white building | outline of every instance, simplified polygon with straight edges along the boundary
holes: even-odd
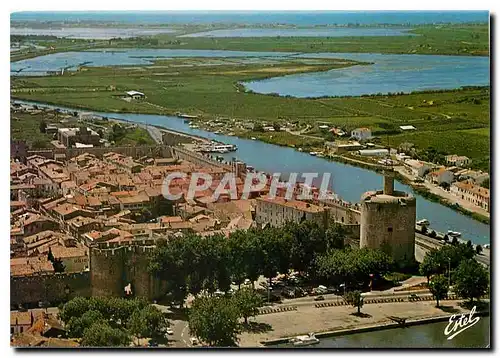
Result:
[[[269,224],[275,227],[281,227],[287,222],[291,221],[299,223],[303,220],[314,220],[321,224],[325,223],[328,216],[328,211],[323,207],[296,200],[287,200],[280,197],[276,197],[272,199],[265,197],[260,197],[256,199],[256,215],[255,222],[260,225]]]
[[[371,130],[368,128],[356,128],[358,129],[354,129],[351,133],[351,137],[352,137],[360,141],[365,140],[372,138]]]
[[[445,156],[446,163],[449,165],[457,166],[461,167],[466,166],[471,164],[471,159],[465,156],[460,156],[453,154],[455,155],[449,155]]]
[[[490,197],[490,193],[489,189],[483,188],[477,185],[472,182],[466,181],[461,182],[455,182],[451,185],[450,189],[450,193],[456,196],[461,199],[469,202],[490,212],[489,205]]]
[[[130,91],[126,92],[127,96],[133,99],[141,99],[145,98],[145,94],[144,93],[132,90],[133,91]]]
[[[454,177],[454,173],[451,171],[443,167],[433,171],[427,174],[426,178],[429,182],[440,185],[440,184],[444,183],[451,184],[453,181]]]
[[[433,166],[428,163],[422,161],[411,159],[407,159],[404,163],[406,168],[411,174],[417,177],[423,177],[426,172],[432,168],[432,167]]]
[[[389,151],[386,149],[363,149],[358,151],[359,155],[366,156],[378,156],[380,157],[389,155]]]

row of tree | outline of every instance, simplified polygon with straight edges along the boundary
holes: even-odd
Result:
[[[420,273],[428,278],[429,288],[436,300],[437,306],[439,306],[439,300],[446,298],[451,284],[455,293],[460,297],[467,299],[472,303],[474,299],[478,300],[488,291],[489,283],[489,273],[483,266],[474,259],[476,253],[471,244],[459,243],[455,245],[447,245],[437,249],[429,250],[420,266]]]
[[[97,347],[120,346],[129,346],[132,341],[133,337],[142,338],[150,338],[156,340],[164,338],[169,322],[164,314],[145,300],[137,298],[133,299],[98,297],[85,298],[81,297],[76,297],[62,306],[59,313],[59,317],[65,324],[68,336],[72,338],[81,338],[81,346]]]
[[[281,228],[268,227],[263,229],[254,228],[244,231],[237,231],[230,234],[229,238],[218,234],[207,237],[202,237],[193,233],[184,235],[183,239],[172,239],[158,244],[150,259],[149,271],[167,282],[167,290],[172,296],[173,301],[183,302],[188,293],[195,295],[203,291],[214,293],[217,289],[227,292],[232,282],[240,286],[247,278],[254,282],[262,275],[270,280],[279,273],[287,274],[292,269],[313,275],[316,269],[316,258],[332,250],[343,248],[345,234],[341,226],[335,225],[327,229],[313,221],[304,221],[300,223],[289,223]]]

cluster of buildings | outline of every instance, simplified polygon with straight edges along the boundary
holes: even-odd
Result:
[[[490,190],[481,186],[484,181],[489,180],[489,174],[485,172],[472,170],[464,167],[469,165],[471,162],[469,158],[464,156],[450,155],[445,158],[449,166],[442,166],[432,163],[408,158],[406,155],[399,155],[399,159],[401,160],[407,172],[416,179],[422,180],[427,183],[444,187],[449,189],[450,194],[460,200],[464,200],[489,212],[490,210]]]
[[[389,253],[397,260],[406,262],[413,258],[415,218],[414,200],[403,193],[395,192],[388,184],[383,192],[370,194],[370,199],[363,198],[360,204],[347,203],[334,195],[325,198],[320,195],[319,189],[299,183],[291,187],[283,186],[277,188],[275,198],[269,199],[272,177],[267,176],[268,181],[262,189],[255,189],[243,200],[241,196],[247,172],[244,163],[223,163],[213,160],[209,156],[169,146],[171,156],[140,155],[130,156],[118,151],[100,152],[88,152],[58,160],[37,154],[29,155],[24,162],[12,159],[10,165],[11,199],[11,308],[20,310],[11,314],[11,333],[18,339],[33,340],[24,344],[46,344],[57,341],[50,332],[58,333],[57,322],[53,323],[54,329],[32,334],[34,323],[41,319],[51,327],[49,315],[37,317],[24,315],[25,308],[53,306],[77,296],[123,296],[125,291],[154,300],[164,291],[163,282],[148,272],[149,254],[160,240],[180,240],[189,231],[205,236],[218,233],[226,236],[236,230],[269,225],[279,227],[290,221],[312,220],[326,226],[333,222],[343,224],[349,234],[356,238],[361,238],[361,245],[369,247],[394,247]],[[214,199],[213,194],[227,171],[236,173],[237,199],[226,194]],[[191,199],[186,195],[193,173],[210,173],[214,180],[209,187],[198,192]],[[166,175],[174,172],[186,174],[183,178],[176,178],[171,182],[170,191],[183,194],[177,199],[166,199],[161,192]],[[305,189],[312,194],[312,198],[301,201],[300,196]],[[373,230],[372,226],[384,222],[384,230]]]

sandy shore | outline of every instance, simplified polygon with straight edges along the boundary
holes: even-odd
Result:
[[[351,314],[356,312],[356,308],[348,306],[338,306],[322,308],[316,308],[312,306],[299,306],[296,311],[276,313],[257,316],[249,321],[257,323],[262,330],[268,328],[266,332],[253,333],[245,332],[240,335],[239,346],[244,347],[257,347],[263,345],[259,342],[300,335],[312,332],[317,333],[321,332],[364,327],[393,322],[386,316],[394,316],[410,320],[450,315],[459,312],[469,312],[458,305],[459,301],[449,300],[451,301],[443,301],[441,305],[445,307],[446,311],[435,307],[436,301],[408,302],[377,304],[366,304],[360,311],[368,316],[364,317],[358,317]]]

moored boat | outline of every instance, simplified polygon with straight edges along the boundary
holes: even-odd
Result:
[[[320,342],[318,338],[316,338],[314,333],[310,333],[307,335],[302,335],[291,339],[290,342],[291,343],[295,346],[306,346],[310,345],[317,344]]]

